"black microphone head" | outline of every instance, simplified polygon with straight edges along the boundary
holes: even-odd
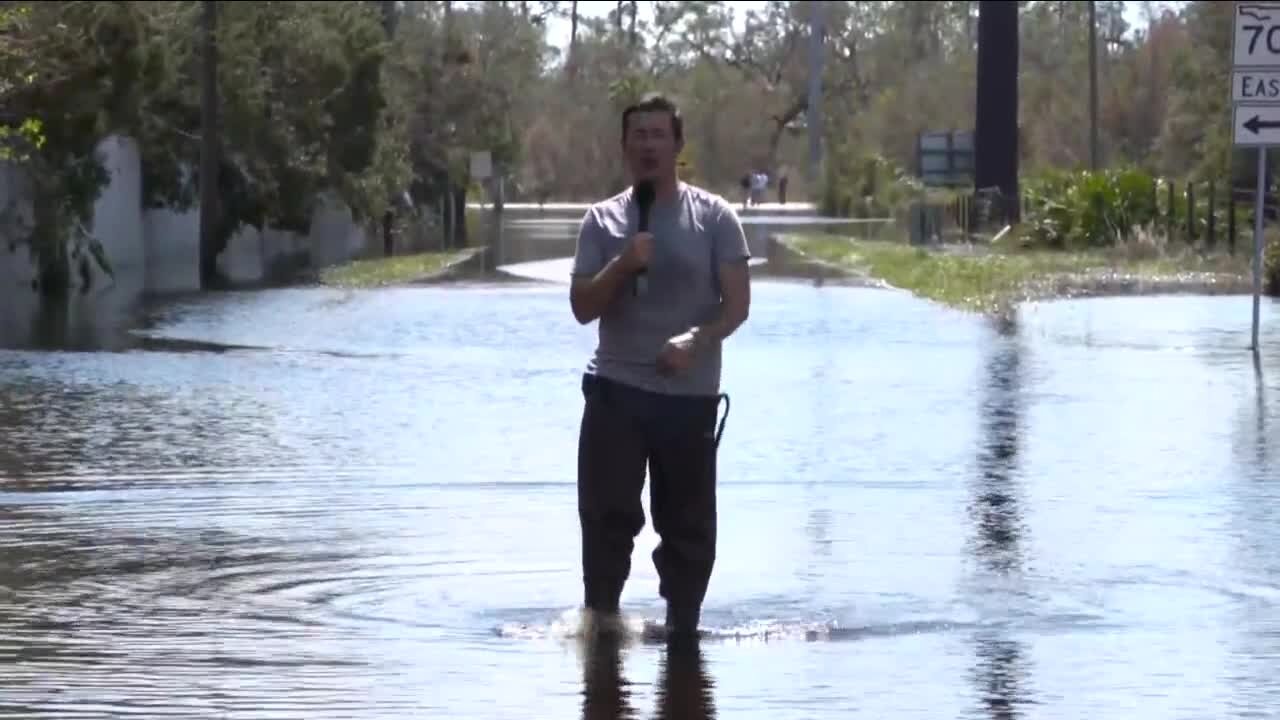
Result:
[[[647,210],[653,203],[655,198],[656,192],[655,186],[653,180],[641,180],[635,184],[633,192],[638,206],[643,210]]]

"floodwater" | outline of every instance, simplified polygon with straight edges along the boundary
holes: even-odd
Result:
[[[580,595],[574,477],[580,375],[595,333],[572,322],[563,286],[423,287],[362,292],[286,289],[196,295],[152,304],[136,333],[168,343],[111,347],[111,352],[0,351],[0,718],[444,718],[1239,718],[1263,716],[1280,702],[1280,316],[1266,304],[1262,361],[1256,370],[1248,347],[1249,298],[1100,299],[1030,306],[1006,329],[890,291],[759,282],[751,320],[726,346],[725,388],[733,398],[721,451],[720,553],[704,616],[708,636],[694,653],[639,640],[615,653],[587,652],[568,636]],[[639,539],[624,608],[636,621],[661,618],[648,526]]]

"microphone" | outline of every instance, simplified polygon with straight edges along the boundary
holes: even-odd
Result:
[[[635,184],[633,191],[638,210],[638,232],[648,232],[650,210],[655,198],[656,191],[652,180],[643,180]],[[646,293],[648,288],[647,268],[642,268],[636,274],[633,289],[633,295],[640,295]]]

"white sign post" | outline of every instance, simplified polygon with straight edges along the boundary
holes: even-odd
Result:
[[[1255,353],[1259,350],[1260,303],[1263,267],[1263,231],[1266,188],[1267,151],[1280,143],[1280,4],[1237,2],[1235,6],[1231,79],[1233,143],[1236,147],[1255,147],[1257,152],[1257,172],[1255,202],[1253,281],[1252,348]]]
[[[492,174],[492,162],[491,153],[486,150],[481,151],[472,151],[470,158],[470,174],[472,179],[482,181],[488,179]]]

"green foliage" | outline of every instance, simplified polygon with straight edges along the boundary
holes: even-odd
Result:
[[[1024,237],[1039,246],[1060,249],[1077,249],[1125,244],[1141,236],[1146,241],[1156,238],[1166,243],[1206,240],[1209,236],[1211,207],[1216,242],[1225,244],[1230,240],[1224,237],[1229,228],[1229,190],[1227,182],[1178,182],[1165,178],[1158,178],[1141,169],[1129,167],[1091,172],[1046,171],[1024,181]],[[1209,196],[1211,189],[1215,196],[1212,203]],[[1237,222],[1242,217],[1237,209]]]
[[[548,44],[546,13],[569,16],[581,3],[278,2],[219,4],[219,99],[223,238],[243,224],[305,230],[317,197],[329,191],[363,218],[376,217],[406,185],[419,205],[440,208],[444,193],[478,189],[467,168],[471,151],[489,150],[496,170],[512,179],[510,199],[593,199],[622,181],[617,142],[619,104],[655,88],[684,99],[689,167],[707,187],[734,194],[743,171],[759,164],[774,173],[804,164],[810,3],[657,2],[632,28],[625,2],[621,17],[579,16],[571,62]],[[24,162],[45,194],[37,251],[58,258],[99,189],[92,148],[113,132],[133,137],[141,153],[145,204],[188,208],[197,199],[200,134],[201,3],[169,1],[0,3],[0,158]],[[1100,32],[1099,133],[1104,164],[1132,163],[1180,179],[1172,210],[1163,180],[1152,198],[1138,190],[1139,170],[1105,178],[1035,177],[1027,186],[1046,200],[1029,213],[1044,243],[1109,244],[1161,207],[1159,227],[1185,223],[1185,179],[1225,178],[1231,159],[1227,94],[1231,5],[1191,1],[1147,27],[1127,28],[1123,2],[1096,2]],[[832,215],[896,216],[926,191],[904,169],[914,162],[918,132],[971,127],[978,2],[871,3],[826,3],[823,123],[828,136],[825,175],[815,189],[793,174],[791,197],[815,199]],[[1019,109],[1024,172],[1080,170],[1089,158],[1085,3],[1024,3],[1020,14]],[[389,6],[399,8],[392,39],[380,14]],[[1203,192],[1196,196],[1196,226],[1203,229],[1207,205]],[[1234,162],[1234,171],[1248,175],[1251,162]]]
[[[880,218],[900,215],[911,201],[922,198],[925,190],[920,181],[885,157],[877,154],[858,154],[849,143],[831,148],[824,166],[824,175],[821,188],[821,213],[831,216],[866,218]]]
[[[1141,170],[1132,167],[1094,172],[1048,171],[1025,183],[1026,212],[1023,219],[1030,237],[1037,244],[1058,249],[1107,246],[1130,238],[1136,229],[1154,224],[1158,217],[1156,178]]]
[[[0,158],[21,162],[34,181],[36,226],[30,237],[48,293],[65,286],[67,261],[101,254],[82,230],[107,178],[94,149],[104,138],[115,133],[135,139],[141,158],[145,206],[187,208],[196,202],[200,151],[200,3],[173,2],[123,3],[55,2],[14,5],[0,9],[0,79],[1,101]],[[381,65],[389,47],[378,2],[275,2],[271,3],[218,3],[218,52],[220,244],[244,224],[307,232],[313,208],[323,193],[332,192],[361,218],[377,217],[409,179],[405,120],[390,113]]]
[[[81,275],[88,277],[87,262],[94,257],[104,272],[112,273],[99,243],[86,232],[94,203],[108,179],[96,151],[99,141],[111,132],[128,128],[140,105],[142,69],[160,41],[148,32],[147,20],[156,9],[141,3],[68,2],[12,4],[0,14],[0,77],[10,81],[0,84],[0,103],[11,116],[3,140],[3,155],[26,170],[35,195],[33,202],[34,226],[28,239],[38,266],[40,286],[45,293],[62,293],[70,284],[71,262],[79,262]]]
[[[378,72],[388,46],[377,6],[356,2],[281,2],[260,4],[223,3],[219,20],[219,88],[226,162],[221,171],[233,233],[237,224],[267,225],[306,233],[313,209],[322,193],[333,190],[360,218],[380,214],[389,196],[383,184],[363,176],[379,159],[379,135],[386,103]],[[395,174],[398,169],[383,159],[384,171]]]
[[[642,74],[633,72],[620,77],[609,84],[609,95],[615,109],[619,114],[628,106],[640,101],[644,95],[656,89],[652,79]]]
[[[1132,279],[1153,290],[1178,287],[1220,287],[1226,281],[1245,288],[1245,260],[1237,257],[1206,257],[1188,248],[1160,257],[1139,257],[1114,249],[1088,249],[1074,253],[1042,248],[993,249],[989,252],[961,253],[931,251],[902,242],[865,241],[827,234],[787,238],[784,242],[802,253],[884,281],[890,285],[951,306],[971,311],[1002,312],[1028,298],[1107,292],[1110,287],[1126,288]]]
[[[367,288],[418,282],[435,276],[451,264],[467,258],[470,251],[445,251],[424,253],[383,258],[373,258],[357,260],[346,264],[325,269],[319,273],[319,282],[325,285],[350,288]]]
[[[41,149],[46,141],[43,131],[43,123],[37,118],[28,117],[16,126],[0,125],[0,161],[21,162],[29,161],[32,153]]]

